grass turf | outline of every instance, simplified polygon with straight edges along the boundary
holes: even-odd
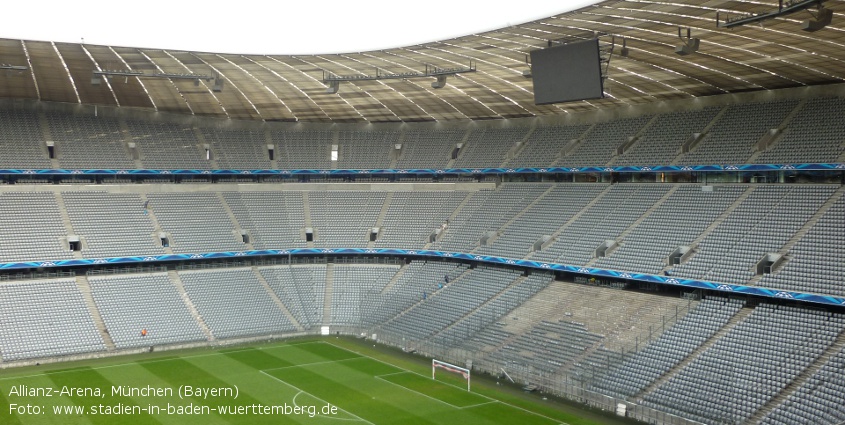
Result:
[[[49,365],[0,371],[0,424],[315,424],[495,424],[499,423],[542,424],[578,424],[623,423],[617,419],[586,412],[582,415],[548,402],[520,397],[474,379],[472,393],[465,390],[466,382],[458,376],[439,372],[437,381],[431,380],[424,363],[376,349],[354,340],[327,338],[246,347],[109,358],[62,365]],[[160,394],[144,393],[151,389]]]

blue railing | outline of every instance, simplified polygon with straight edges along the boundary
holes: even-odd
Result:
[[[805,163],[801,164],[776,164],[704,165],[686,166],[680,165],[638,166],[595,167],[545,167],[517,168],[454,168],[432,169],[336,169],[330,170],[308,169],[280,170],[224,170],[220,169],[210,170],[184,169],[165,170],[145,169],[117,170],[113,169],[0,169],[0,175],[7,176],[170,176],[316,176],[359,176],[374,175],[379,176],[400,175],[490,175],[513,174],[568,174],[591,173],[676,173],[699,172],[753,172],[776,171],[845,171],[845,163]]]
[[[116,257],[93,259],[75,259],[51,261],[0,263],[0,270],[11,270],[40,268],[53,269],[80,266],[109,265],[126,265],[155,262],[173,262],[269,256],[311,256],[318,255],[331,256],[354,255],[383,256],[398,256],[423,259],[432,258],[474,261],[480,263],[501,265],[547,271],[565,272],[588,277],[603,277],[695,289],[702,289],[720,292],[799,301],[808,303],[830,305],[845,305],[845,298],[772,289],[760,287],[729,284],[640,273],[619,271],[510,258],[463,253],[427,250],[345,248],[298,248],[292,249],[257,250],[233,252],[216,252],[197,254],[173,254],[154,256]]]

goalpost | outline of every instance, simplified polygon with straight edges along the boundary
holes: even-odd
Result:
[[[448,363],[434,359],[432,359],[432,379],[435,379],[436,370],[439,368],[443,369],[448,372],[457,373],[463,376],[463,377],[467,382],[467,391],[470,391],[471,387],[471,373],[469,369],[461,367]]]

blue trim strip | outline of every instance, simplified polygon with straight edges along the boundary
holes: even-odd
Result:
[[[335,255],[357,255],[361,254],[384,256],[394,255],[430,258],[444,258],[470,260],[483,263],[525,267],[539,270],[568,272],[587,276],[608,277],[722,292],[751,295],[769,298],[788,299],[810,303],[829,305],[845,305],[845,298],[770,289],[766,288],[727,284],[647,274],[622,272],[609,270],[491,256],[462,253],[427,250],[343,248],[296,248],[298,249],[259,250],[236,252],[216,252],[197,254],[175,254],[156,256],[117,257],[97,259],[80,259],[34,262],[0,263],[0,270],[9,270],[35,268],[58,268],[74,266],[87,266],[101,264],[136,264],[148,262],[167,262],[191,260],[265,256],[270,255],[276,256]]]
[[[534,168],[460,168],[438,169],[350,169],[328,170],[307,169],[285,170],[204,170],[188,169],[166,170],[138,169],[129,170],[97,169],[76,170],[72,169],[0,169],[0,175],[59,176],[70,176],[74,175],[87,176],[167,176],[171,175],[190,176],[210,175],[215,176],[257,175],[262,176],[295,176],[304,175],[308,176],[321,175],[336,176],[375,175],[379,176],[408,174],[439,175],[473,174],[478,175],[565,173],[566,174],[614,172],[618,173],[651,172],[658,173],[744,171],[778,171],[782,170],[825,171],[845,170],[845,163],[816,163],[812,164],[755,164],[733,165],[657,166],[585,167],[572,168],[560,167]]]

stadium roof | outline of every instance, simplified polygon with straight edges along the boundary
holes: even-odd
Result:
[[[801,30],[802,22],[817,15],[815,3],[810,9],[729,29],[717,27],[717,17],[741,18],[778,9],[776,0],[747,1],[697,0],[681,2],[608,0],[571,12],[497,30],[401,48],[343,54],[289,55],[221,54],[69,43],[0,39],[0,64],[27,66],[25,70],[0,71],[0,97],[98,105],[147,108],[167,112],[243,120],[327,122],[402,122],[531,117],[721,94],[843,82],[845,74],[845,1],[829,0],[822,4],[833,12],[832,23],[814,33]],[[595,37],[614,46],[605,81],[605,99],[539,106],[533,104],[532,80],[523,76],[527,53],[555,42]],[[335,95],[325,92],[324,72],[345,76],[360,74],[422,72],[427,64],[442,68],[475,67],[477,71],[448,77],[444,89],[431,88],[432,78],[343,81]],[[218,77],[224,88],[214,91],[215,80],[160,78],[114,77],[98,85],[92,83],[92,71],[134,70],[145,73],[194,74]],[[685,40],[688,27],[692,37],[701,39],[699,52],[684,56],[674,53],[680,43],[679,28]],[[629,52],[626,58],[620,55],[623,37]]]

